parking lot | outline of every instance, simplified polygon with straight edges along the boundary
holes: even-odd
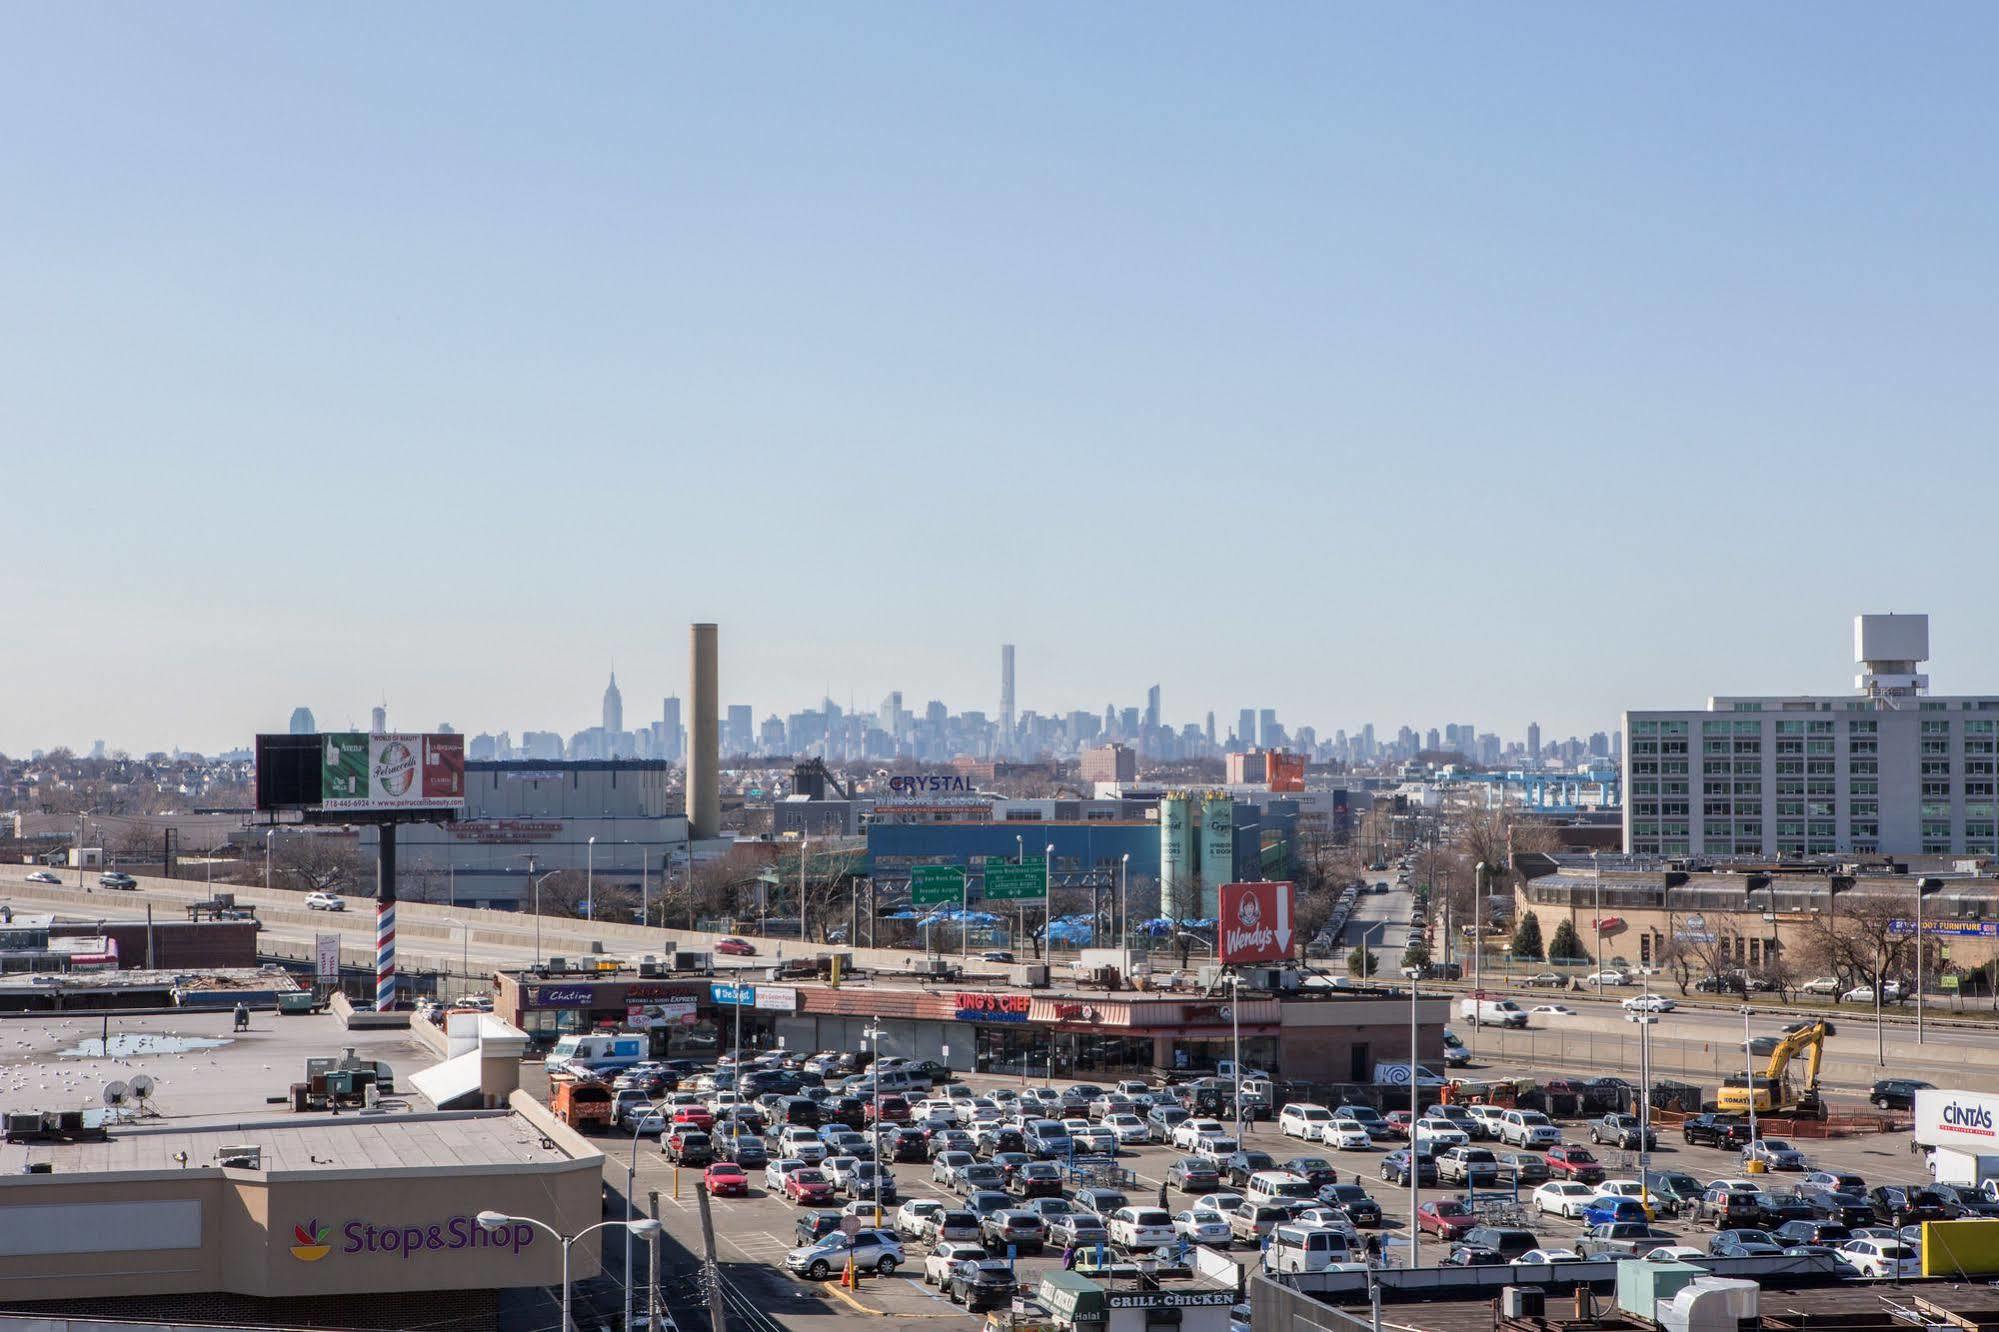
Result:
[[[724,1305],[741,1326],[801,1325],[801,1318],[886,1316],[971,1323],[974,1316],[951,1304],[922,1278],[929,1245],[904,1238],[905,1262],[892,1278],[867,1277],[851,1292],[835,1280],[798,1279],[784,1270],[783,1259],[798,1244],[797,1221],[817,1208],[798,1205],[766,1187],[762,1169],[751,1169],[748,1197],[714,1199],[712,1210]],[[636,1198],[644,1211],[654,1190],[669,1242],[664,1267],[672,1303],[697,1295],[691,1279],[703,1249],[696,1192],[701,1171],[675,1169],[652,1138],[640,1138],[637,1147]],[[1267,1152],[1280,1163],[1295,1156],[1324,1157],[1344,1182],[1359,1181],[1381,1208],[1385,1262],[1405,1262],[1411,1194],[1381,1178],[1384,1157],[1400,1143],[1387,1142],[1365,1150],[1339,1150],[1281,1135],[1274,1120],[1250,1125],[1241,1142],[1246,1149]],[[1861,1174],[1871,1185],[1924,1179],[1921,1162],[1908,1151],[1908,1133],[1799,1142],[1811,1167]],[[1685,1171],[1703,1181],[1743,1175],[1738,1152],[1686,1144],[1671,1130],[1662,1132],[1650,1169]],[[1115,1161],[1134,1179],[1125,1190],[1132,1205],[1157,1205],[1171,1162],[1186,1153],[1163,1145],[1122,1148]],[[1574,1247],[1583,1230],[1581,1220],[1536,1213],[1525,1185],[1520,1188],[1518,1214],[1546,1248]],[[933,1180],[930,1165],[896,1164],[897,1204],[930,1198],[955,1207],[964,1200]],[[1684,1243],[1705,1249],[1712,1230],[1683,1217],[1658,1219],[1659,1244]],[[1060,1250],[1052,1245],[1040,1253],[1020,1254],[1015,1263],[1022,1290],[1033,1290],[1043,1272],[1061,1263]],[[631,1146],[607,1137],[607,1185],[622,1199]],[[1638,1154],[1604,1146],[1595,1150],[1610,1179],[1634,1178],[1638,1169]],[[1049,1084],[968,1075],[964,1080],[977,1092]],[[1558,1120],[1566,1143],[1588,1146],[1587,1119]],[[1421,1262],[1436,1264],[1452,1246],[1432,1236],[1421,1238]],[[1168,1188],[1165,1207],[1177,1214],[1202,1196]],[[1461,1186],[1421,1188],[1420,1202],[1463,1197]],[[1240,1264],[1258,1260],[1255,1247],[1216,1249]],[[1765,1186],[1781,1190],[1797,1176],[1771,1173]],[[1507,1069],[1490,1066],[1474,1070],[1477,1076],[1505,1076]],[[606,1252],[606,1271],[617,1269],[616,1254]],[[893,1207],[884,1207],[884,1221],[892,1227]],[[843,1193],[831,1206],[849,1202]]]

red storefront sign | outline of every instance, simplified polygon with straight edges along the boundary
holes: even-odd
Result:
[[[959,992],[954,997],[955,1009],[961,1015],[988,1015],[1001,1016],[1001,1020],[1024,1020],[1031,1006],[1032,998],[1025,994],[998,994],[975,992]]]
[[[1286,881],[1221,884],[1219,892],[1219,961],[1224,964],[1280,961],[1290,955],[1293,936],[1291,925],[1292,884]]]

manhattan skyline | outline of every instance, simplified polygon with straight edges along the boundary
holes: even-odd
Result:
[[[12,11],[0,52],[11,198],[0,214],[0,420],[21,521],[0,585],[15,631],[0,638],[0,746],[226,747],[306,701],[335,722],[389,696],[396,716],[486,730],[562,708],[615,659],[629,704],[685,689],[681,625],[720,621],[725,694],[771,712],[889,692],[997,713],[994,644],[1019,645],[1018,711],[1137,705],[1155,681],[1176,721],[1258,705],[1320,728],[1466,717],[1506,734],[1603,730],[1626,708],[1693,704],[1712,692],[1841,689],[1852,613],[1921,609],[1937,624],[1936,688],[1974,692],[1999,686],[1999,625],[1979,576],[1999,462],[1987,348],[1999,340],[1999,117],[1979,113],[1999,14],[1975,5],[1626,11],[1571,6],[1013,11],[643,12],[591,19],[521,6],[400,12],[394,38],[309,10],[222,4],[194,13],[84,4]]]

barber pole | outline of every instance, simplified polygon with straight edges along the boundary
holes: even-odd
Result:
[[[391,1011],[395,1005],[396,978],[395,961],[395,904],[392,900],[378,903],[377,916],[377,983],[376,1010],[382,1012]]]

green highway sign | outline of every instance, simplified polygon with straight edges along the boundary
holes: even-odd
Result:
[[[1947,990],[1958,990],[1960,977],[1953,973],[1947,973],[1940,978],[1941,987]]]
[[[1044,860],[1038,858],[1019,862],[987,862],[984,871],[984,899],[989,900],[1043,899],[1046,895],[1047,883],[1047,870]]]
[[[942,903],[963,903],[966,877],[961,869],[953,866],[918,866],[911,869],[911,901],[913,905],[930,905]]]

